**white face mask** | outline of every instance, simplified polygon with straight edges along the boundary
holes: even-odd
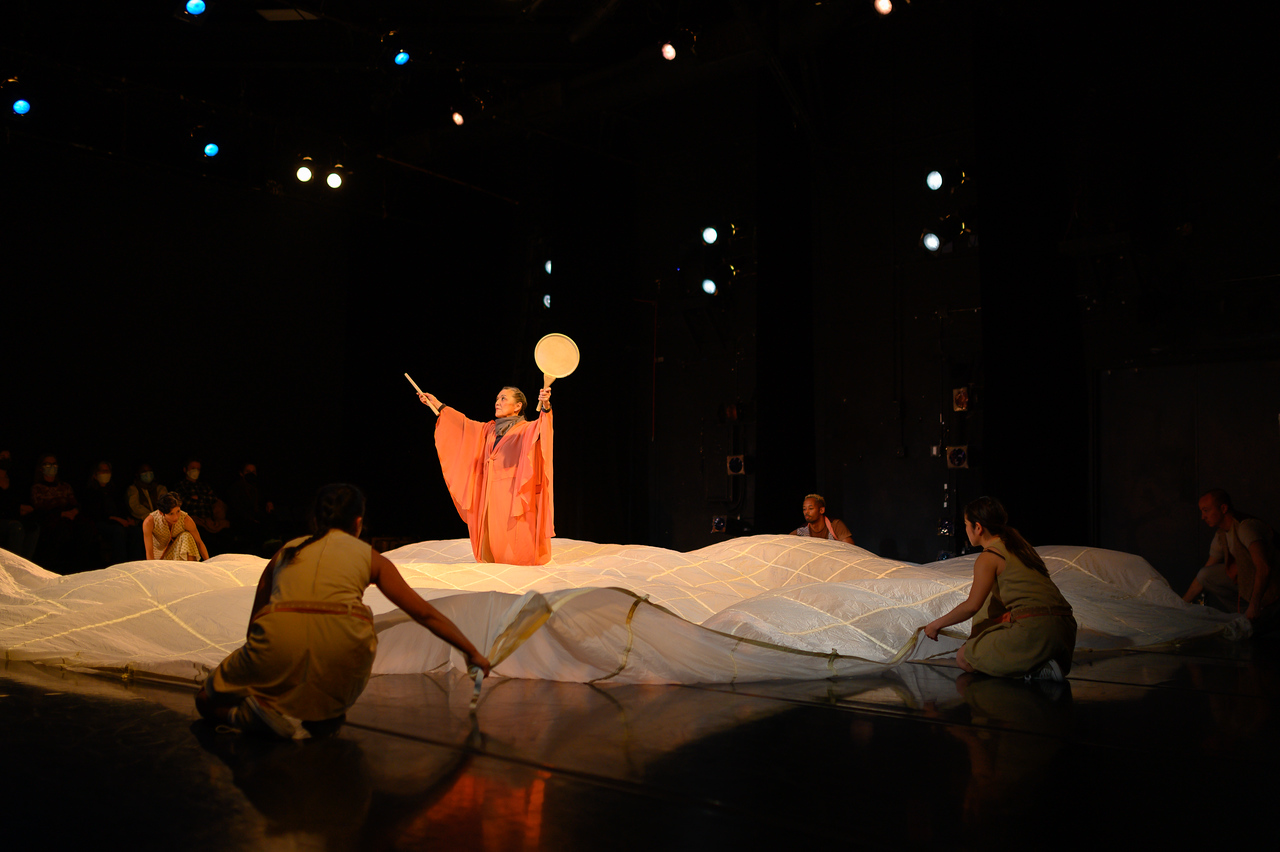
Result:
[[[188,479],[192,481],[196,481],[200,474],[200,469],[191,469],[186,472]]]
[[[146,484],[150,484],[154,479],[154,475],[152,471],[141,472],[140,477],[139,477],[142,483]]]
[[[112,477],[112,474],[108,472],[96,473],[95,478],[100,485],[104,486],[109,483]]]

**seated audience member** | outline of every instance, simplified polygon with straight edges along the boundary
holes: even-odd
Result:
[[[1051,579],[1044,561],[1014,527],[1009,526],[1007,513],[999,500],[982,496],[965,506],[965,527],[970,544],[983,548],[974,564],[974,577],[967,599],[922,629],[928,638],[935,641],[941,629],[972,619],[971,635],[957,653],[956,661],[963,670],[998,676],[1063,682],[1071,667],[1077,628],[1071,607]]]
[[[262,498],[256,465],[251,462],[241,466],[237,479],[230,488],[227,499],[227,516],[235,535],[238,551],[269,556],[282,546],[276,524],[274,503]]]
[[[28,500],[23,500],[18,486],[10,477],[12,462],[10,450],[0,450],[0,547],[29,561],[33,561],[40,531],[33,516],[33,507]]]
[[[159,508],[146,518],[142,524],[146,560],[207,561],[209,554],[198,528],[189,515],[182,510],[182,501],[175,493],[169,493],[159,499]]]
[[[793,531],[791,535],[814,537],[840,541],[853,545],[854,541],[851,533],[843,521],[827,519],[824,497],[817,494],[809,494],[804,499],[802,506],[802,514],[807,524]]]
[[[125,498],[118,484],[113,481],[112,465],[107,461],[100,461],[82,493],[82,506],[86,517],[94,526],[102,542],[107,545],[109,564],[117,564],[127,561],[131,532],[137,529],[138,523],[131,515]]]
[[[31,502],[34,517],[41,529],[36,562],[54,572],[65,574],[90,569],[92,560],[90,556],[93,540],[91,529],[80,515],[79,502],[71,485],[60,479],[58,459],[51,453],[41,457],[31,489]]]
[[[372,584],[410,617],[464,654],[468,665],[489,674],[490,663],[450,620],[408,586],[394,564],[360,539],[365,515],[365,495],[353,485],[333,484],[321,489],[314,502],[312,536],[293,539],[265,565],[250,613],[246,643],[224,660],[208,677],[196,697],[196,708],[205,719],[260,734],[291,737],[295,730],[286,715],[298,718],[313,737],[336,732],[368,682],[377,645],[371,610],[363,603],[365,589]]]
[[[171,491],[181,498],[184,510],[202,530],[212,551],[216,553],[228,552],[231,547],[230,525],[226,518],[226,506],[217,496],[207,482],[199,481],[202,471],[202,462],[193,458],[183,467],[183,478]]]
[[[1198,573],[1183,597],[1184,601],[1191,602],[1203,591],[1209,604],[1229,612],[1243,612],[1251,622],[1261,617],[1268,618],[1280,612],[1280,582],[1273,573],[1277,563],[1277,551],[1272,530],[1261,521],[1236,511],[1227,492],[1221,489],[1213,489],[1201,496],[1198,502],[1201,519],[1216,531],[1206,564]]]
[[[133,482],[126,491],[126,497],[132,517],[140,522],[158,508],[158,499],[169,491],[165,486],[157,482],[152,466],[147,463],[143,463],[138,466]]]

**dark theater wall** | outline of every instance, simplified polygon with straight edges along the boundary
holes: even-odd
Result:
[[[293,510],[324,480],[353,479],[371,491],[377,533],[419,539],[463,535],[431,448],[431,419],[402,374],[479,419],[502,383],[537,389],[532,344],[551,330],[573,335],[583,352],[580,371],[555,383],[557,530],[562,537],[696,549],[737,535],[794,530],[805,493],[822,492],[864,548],[920,563],[962,549],[960,505],[983,492],[1000,496],[1033,544],[1088,544],[1138,551],[1180,584],[1206,544],[1193,510],[1197,488],[1228,487],[1246,508],[1279,524],[1276,387],[1280,275],[1271,247],[1280,222],[1280,164],[1261,20],[1182,12],[1151,2],[1108,12],[1105,26],[1068,8],[956,2],[915,5],[885,20],[815,8],[767,34],[729,25],[687,77],[669,68],[634,79],[619,65],[563,92],[557,132],[509,132],[445,144],[426,132],[397,139],[439,173],[371,156],[346,203],[265,180],[175,169],[116,141],[138,138],[141,127],[106,127],[89,144],[12,129],[2,139],[6,381],[0,437],[28,472],[37,452],[56,451],[75,486],[100,455],[127,467],[148,458],[171,483],[187,453],[203,454],[215,489],[246,459]],[[934,257],[919,247],[921,231],[953,212],[971,229]],[[932,195],[922,184],[929,167],[967,174],[964,186]],[[714,297],[700,291],[702,273],[735,268]],[[696,235],[709,223],[732,236],[706,249]],[[965,446],[967,468],[947,468],[946,449]],[[745,474],[729,473],[727,457],[743,456]],[[968,409],[954,410],[955,389],[968,390]]]

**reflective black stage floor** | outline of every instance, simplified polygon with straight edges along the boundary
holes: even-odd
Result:
[[[498,679],[487,680],[475,722],[468,713],[469,683],[460,675],[376,677],[337,737],[277,744],[217,731],[196,718],[190,689],[118,681],[17,663],[0,668],[0,720],[7,849],[27,835],[42,848],[255,849],[746,849],[830,846],[1075,848],[1223,843],[1276,846],[1280,740],[1276,718],[1280,640],[1267,638],[1239,644],[1204,639],[1172,650],[1080,658],[1065,688],[961,677],[955,667],[910,665],[880,677],[826,682],[724,686],[604,686]]]

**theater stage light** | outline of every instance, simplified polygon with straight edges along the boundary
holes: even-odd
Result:
[[[308,182],[313,178],[314,173],[311,167],[312,163],[310,157],[303,157],[295,173],[298,180],[304,183]]]
[[[219,152],[219,146],[214,143],[208,143],[203,148],[204,155],[207,157],[215,157]]]
[[[931,252],[936,252],[940,248],[941,242],[940,238],[933,232],[926,231],[922,234],[921,241],[921,245],[927,250]]]
[[[716,229],[712,227],[703,228],[702,235],[702,239],[705,244],[710,245],[714,244],[718,238],[718,233]]]
[[[943,183],[943,176],[939,171],[933,170],[935,171],[930,171],[926,177],[926,184],[930,190],[936,190],[940,189]]]
[[[29,101],[22,99],[18,99],[13,102],[12,109],[15,114],[21,116],[28,114],[31,108]]]
[[[703,292],[709,295],[716,295],[718,288],[715,281],[709,278],[703,280],[701,285]]]
[[[399,66],[405,66],[410,60],[410,56],[408,52],[404,51],[398,51],[393,58],[394,63]]]
[[[198,16],[202,14],[206,11],[206,3],[202,0],[188,0],[185,5],[185,9],[188,14],[194,16]]]
[[[874,0],[873,6],[880,15],[888,15],[893,9],[893,3],[889,0]]]

